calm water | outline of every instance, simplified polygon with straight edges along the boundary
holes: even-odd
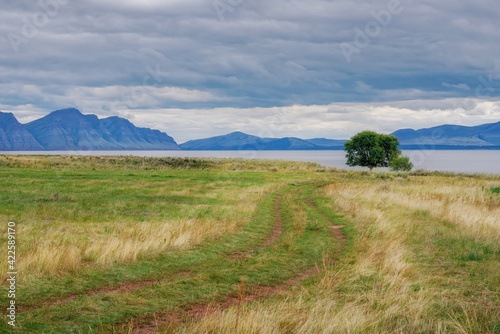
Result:
[[[345,165],[346,160],[344,151],[53,151],[49,152],[0,152],[0,154],[20,154],[25,155],[29,154],[50,155],[102,155],[115,156],[119,155],[130,156],[161,157],[204,157],[227,158],[260,159],[270,159],[315,162],[325,166],[330,166],[347,169],[364,169],[362,168],[351,168]],[[415,169],[421,168],[431,171],[442,171],[472,173],[485,173],[500,174],[500,151],[490,150],[464,150],[440,151],[442,150],[412,151],[403,151],[404,156],[409,156],[414,164]]]

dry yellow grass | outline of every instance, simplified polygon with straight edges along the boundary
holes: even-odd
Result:
[[[181,333],[288,333],[344,333],[385,332],[391,326],[397,329],[397,319],[404,319],[406,329],[427,328],[448,328],[447,324],[430,322],[422,315],[426,310],[430,298],[423,290],[415,291],[412,287],[412,282],[407,277],[414,268],[404,260],[407,252],[398,239],[385,239],[372,242],[371,238],[365,236],[360,239],[362,247],[357,255],[353,266],[336,271],[331,268],[326,268],[318,282],[307,290],[296,289],[274,299],[260,303],[246,304],[239,312],[236,306],[224,311],[215,311],[199,321],[182,328]],[[339,294],[338,289],[347,290],[347,294]],[[236,316],[238,319],[238,328],[235,332]],[[364,293],[359,293],[358,289],[364,289]]]
[[[19,281],[24,281],[34,277],[53,276],[71,273],[85,266],[96,266],[103,267],[115,264],[131,263],[145,257],[153,257],[167,250],[186,249],[197,245],[209,238],[216,238],[235,233],[249,221],[259,202],[266,193],[279,187],[278,183],[242,188],[222,182],[216,182],[171,192],[167,194],[189,196],[195,194],[202,188],[212,190],[204,194],[204,198],[217,198],[222,203],[234,203],[230,204],[218,204],[210,208],[210,215],[202,218],[179,218],[163,221],[149,221],[145,222],[125,221],[91,222],[82,223],[60,220],[45,222],[35,221],[28,224],[18,224],[17,234],[22,237],[18,249],[17,268],[23,274]],[[196,212],[205,210],[206,205],[186,205],[186,216],[193,216]],[[0,266],[5,267],[7,256],[0,259]],[[160,188],[157,193],[165,194]]]
[[[35,276],[46,275],[55,275],[74,271],[84,265],[93,264],[105,266],[117,263],[132,262],[143,256],[154,256],[168,249],[178,248],[187,248],[198,244],[208,238],[226,235],[234,232],[238,224],[229,220],[221,221],[210,219],[200,220],[186,219],[161,222],[152,222],[88,224],[85,227],[67,223],[44,233],[44,238],[39,240],[31,240],[32,247],[29,251],[20,255],[18,261],[18,267],[19,271]],[[33,234],[24,227],[18,233],[27,235]]]
[[[348,252],[336,264],[325,260],[321,272],[311,280],[262,300],[211,312],[203,318],[182,324],[174,331],[182,333],[494,333],[492,322],[500,318],[498,285],[493,285],[500,277],[498,266],[500,251],[500,197],[488,189],[500,186],[500,178],[435,175],[427,176],[345,172],[289,174],[274,174],[274,162],[252,167],[252,171],[273,169],[270,173],[247,173],[244,187],[240,182],[240,174],[232,172],[179,174],[175,178],[170,175],[130,174],[137,182],[129,185],[128,172],[105,174],[104,181],[97,177],[75,192],[55,196],[52,184],[36,187],[38,174],[26,185],[34,187],[23,195],[40,201],[36,214],[19,225],[18,271],[23,273],[21,281],[42,276],[70,274],[83,266],[107,267],[114,264],[129,263],[170,250],[184,250],[197,245],[207,239],[236,233],[247,224],[264,196],[286,184],[308,180],[327,180],[330,184],[323,188],[321,196],[314,197],[320,209],[325,206],[344,215],[353,243]],[[114,216],[105,206],[98,219],[73,222],[67,211],[77,199],[80,191],[84,193],[100,186],[108,187],[108,193],[117,195],[133,188],[130,196],[114,203],[124,212],[129,209],[135,214]],[[297,232],[315,225],[301,203],[289,211],[292,217],[289,228]],[[160,207],[177,208],[174,218],[139,221],[137,214],[156,212]],[[32,167],[42,163],[51,168],[61,160],[34,158],[20,161]],[[247,161],[221,162],[216,168],[243,169],[252,164]],[[135,195],[145,193],[143,201],[145,209],[132,203]],[[292,251],[292,240],[284,234],[281,241],[284,248]],[[65,158],[61,161],[69,166],[82,164],[78,159]],[[53,183],[64,189],[64,178],[55,178],[49,174]],[[290,196],[283,196],[282,204],[290,204]],[[6,268],[6,257],[0,257],[0,266]],[[168,206],[154,204],[156,200],[169,202]],[[7,178],[3,182],[10,186],[16,182]],[[119,185],[109,175],[120,176]],[[119,221],[104,218],[118,216],[124,218]],[[150,168],[148,164],[140,164],[137,168]],[[96,168],[111,169],[111,164]],[[297,170],[310,167],[298,165]],[[5,202],[13,206],[14,200]]]
[[[422,235],[419,217],[419,211],[435,225],[444,220],[457,226],[460,233],[498,249],[500,234],[500,210],[498,197],[486,191],[490,186],[498,183],[497,179],[479,178],[437,177],[418,177],[389,181],[382,181],[371,178],[364,180],[337,179],[324,189],[324,195],[331,199],[330,204],[331,208],[338,210],[355,223],[358,233],[356,247],[343,261],[332,267],[325,267],[317,281],[310,286],[282,293],[264,301],[244,304],[240,309],[233,307],[226,310],[216,310],[200,320],[183,326],[178,332],[187,333],[387,333],[477,333],[488,332],[484,326],[485,322],[499,315],[498,308],[483,300],[466,300],[452,284],[462,284],[440,275],[446,275],[443,268],[434,273],[416,260],[415,239]],[[436,311],[436,305],[440,300],[451,305],[460,305],[460,309],[449,311],[444,316]],[[445,280],[448,288],[435,286]],[[238,317],[238,329],[234,328]]]
[[[498,183],[480,178],[428,177],[413,177],[411,181],[372,183],[338,183],[330,185],[327,189],[327,194],[335,198],[335,202],[342,210],[352,212],[361,215],[376,216],[372,208],[390,204],[400,206],[409,209],[427,211],[437,219],[447,221],[464,229],[477,240],[489,241],[493,244],[500,244],[500,197],[485,190]],[[363,203],[363,209],[359,207],[359,203]]]

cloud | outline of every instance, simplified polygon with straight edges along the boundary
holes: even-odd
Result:
[[[335,139],[346,139],[358,132],[368,130],[390,133],[402,128],[423,128],[446,124],[474,125],[497,122],[500,117],[500,99],[493,101],[474,100],[475,107],[468,110],[461,108],[462,99],[449,99],[445,100],[424,100],[394,101],[390,103],[336,103],[328,105],[294,105],[286,107],[257,108],[234,108],[228,107],[208,109],[134,109],[133,120],[136,125],[157,128],[170,134],[179,142],[229,133],[238,130],[264,137],[275,137],[294,136],[304,138],[323,137]],[[116,114],[124,117],[129,117],[125,108]]]
[[[467,84],[461,83],[463,84],[451,84],[446,82],[442,82],[442,84],[444,87],[451,88],[468,91],[470,90],[470,88]]]
[[[387,8],[387,0],[335,1],[323,0],[229,1],[232,10],[226,11],[222,21],[211,0],[136,1],[92,0],[83,2],[54,0],[61,4],[50,14],[43,5],[50,1],[18,2],[0,0],[0,105],[6,110],[23,109],[22,119],[38,116],[40,112],[75,106],[87,112],[124,115],[142,121],[163,115],[179,126],[211,134],[231,129],[229,121],[241,127],[267,128],[260,119],[269,120],[268,111],[287,110],[286,131],[307,135],[328,126],[346,136],[356,127],[351,121],[363,114],[374,124],[388,124],[379,104],[399,110],[401,101],[408,101],[408,109],[431,118],[431,122],[445,121],[439,111],[435,115],[427,110],[456,110],[484,120],[491,116],[482,103],[500,97],[499,62],[500,6],[493,6],[489,0],[472,2],[462,1],[401,0],[402,11],[391,19],[348,64],[339,45],[356,42],[356,26],[363,30],[374,19],[373,12],[379,13]],[[23,38],[16,51],[12,46],[12,33]],[[322,111],[321,118],[304,106],[318,106]],[[479,78],[492,78],[487,88]],[[193,137],[197,134],[183,134],[179,127],[179,137]],[[423,124],[416,115],[407,119]],[[190,126],[197,123],[203,118],[204,127]],[[49,18],[45,22],[40,21],[44,14]],[[26,35],[31,26],[33,34]],[[133,93],[138,98],[129,100]]]
[[[132,104],[144,107],[152,107],[164,104],[165,102],[172,101],[192,102],[195,101],[210,101],[218,99],[213,94],[198,90],[194,90],[178,87],[158,87],[143,85],[145,86],[117,86],[95,87],[73,87],[66,90],[65,96],[69,101],[94,100],[103,102],[110,101],[119,101],[125,105],[128,101]]]

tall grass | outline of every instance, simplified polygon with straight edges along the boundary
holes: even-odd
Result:
[[[16,220],[18,230],[17,267],[24,274],[19,276],[19,282],[45,276],[54,276],[70,274],[89,266],[105,267],[110,265],[132,263],[141,259],[154,257],[168,250],[189,249],[208,239],[217,239],[236,232],[248,223],[259,202],[265,194],[281,186],[282,180],[268,182],[266,178],[259,180],[259,174],[240,177],[216,170],[202,174],[197,169],[187,173],[185,169],[173,173],[158,168],[155,172],[107,169],[118,159],[123,164],[139,161],[136,165],[166,163],[162,160],[133,158],[69,157],[8,157],[4,160],[25,166],[0,169],[0,203],[3,209],[0,216],[3,221]],[[208,165],[195,160],[188,160],[186,168]],[[7,256],[1,256],[0,267],[6,267]],[[66,169],[73,160],[79,169]],[[101,165],[96,170],[88,169],[93,164]],[[5,272],[1,278],[6,279]]]
[[[322,166],[316,163],[310,162],[296,162],[277,160],[256,160],[212,158],[165,157],[157,158],[149,158],[129,156],[82,156],[78,155],[72,156],[36,156],[14,155],[0,155],[0,167],[20,168],[61,169],[68,168],[72,169],[119,170],[211,170],[238,171],[260,171],[271,172],[294,171],[314,171],[323,172],[331,169]]]
[[[380,203],[389,203],[401,206],[405,208],[427,212],[437,219],[447,221],[466,231],[478,241],[482,240],[496,245],[500,244],[500,198],[486,191],[494,181],[477,178],[444,178],[429,176],[415,178],[411,183],[403,182],[393,182],[389,184],[363,183],[355,183],[331,185],[328,189],[330,195],[335,194],[341,195],[337,202],[345,211],[356,211],[356,206],[351,202],[355,199],[366,202],[370,200]]]
[[[42,277],[46,288],[50,290],[50,276],[69,275],[68,281],[88,276],[79,275],[89,267],[107,270],[117,264],[133,264],[147,258],[147,271],[157,255],[176,249],[172,256],[182,256],[209,238],[216,249],[218,239],[252,227],[251,222],[270,223],[275,217],[274,206],[268,194],[288,184],[281,200],[283,232],[276,243],[264,249],[251,249],[246,257],[232,258],[219,249],[206,255],[210,266],[200,266],[195,274],[165,280],[141,290],[100,296],[85,295],[67,308],[73,310],[81,307],[87,312],[76,319],[97,321],[100,315],[91,314],[93,309],[105,310],[114,307],[105,320],[112,325],[115,313],[122,319],[170,305],[185,304],[198,293],[204,303],[221,288],[226,297],[233,288],[239,292],[241,304],[222,309],[212,308],[201,318],[188,318],[157,331],[169,333],[499,333],[500,231],[500,197],[496,192],[500,180],[498,176],[454,175],[439,173],[381,173],[333,171],[329,173],[313,164],[236,160],[144,159],[128,157],[9,157],[0,157],[0,200],[2,208],[0,219],[7,221],[14,216],[18,223],[20,284],[29,279],[30,293],[36,295],[38,278]],[[244,303],[243,278],[272,285],[293,275],[288,267],[304,269],[306,263],[317,263],[323,255],[323,264],[316,275],[291,287],[277,289],[271,296]],[[331,256],[337,246],[327,227],[331,223],[319,215],[327,215],[332,222],[340,220],[333,212],[341,213],[347,237],[342,254],[332,262]],[[322,179],[326,187],[304,186],[302,181]],[[64,304],[42,312],[62,312],[51,316],[52,321],[65,312]],[[303,201],[310,198],[316,203],[317,211]],[[1,256],[0,267],[6,267],[6,256]],[[178,263],[191,264],[189,256]],[[112,285],[119,286],[119,273]],[[174,273],[184,268],[170,268]],[[179,295],[171,294],[175,286]],[[164,294],[173,300],[162,300]],[[95,286],[107,286],[105,281]]]
[[[480,177],[468,178],[442,175],[399,177],[394,174],[382,179],[367,173],[338,173],[331,184],[324,189],[324,196],[330,199],[325,205],[344,213],[345,217],[352,221],[357,231],[354,245],[341,261],[333,265],[327,265],[314,282],[282,292],[262,302],[245,304],[238,309],[214,310],[200,320],[189,323],[175,330],[184,333],[433,333],[494,333],[500,331],[498,302],[499,298],[498,288],[500,253],[498,248],[500,217],[498,198],[487,191],[492,183],[499,182],[497,178]],[[235,332],[233,325],[238,315],[238,327]]]
[[[18,259],[18,271],[25,273],[25,279],[38,276],[59,275],[72,272],[87,265],[109,266],[118,263],[130,263],[144,257],[153,257],[169,249],[185,249],[201,243],[204,239],[223,236],[234,232],[238,224],[229,220],[221,221],[213,219],[198,220],[194,219],[182,219],[173,221],[155,222],[88,224],[84,226],[62,226],[47,233],[39,241],[31,240],[31,249],[27,252],[21,253]],[[24,227],[18,234],[33,234]],[[29,228],[36,229],[36,225]]]

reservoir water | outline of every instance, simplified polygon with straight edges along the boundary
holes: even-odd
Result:
[[[227,158],[282,160],[313,162],[326,166],[344,169],[351,169],[362,170],[368,168],[353,168],[346,165],[345,151],[44,151],[42,152],[0,152],[0,154],[41,155],[85,155],[163,157],[204,157]],[[500,150],[405,150],[402,155],[408,156],[414,165],[414,169],[423,169],[431,171],[442,171],[460,173],[475,173],[500,174]]]

